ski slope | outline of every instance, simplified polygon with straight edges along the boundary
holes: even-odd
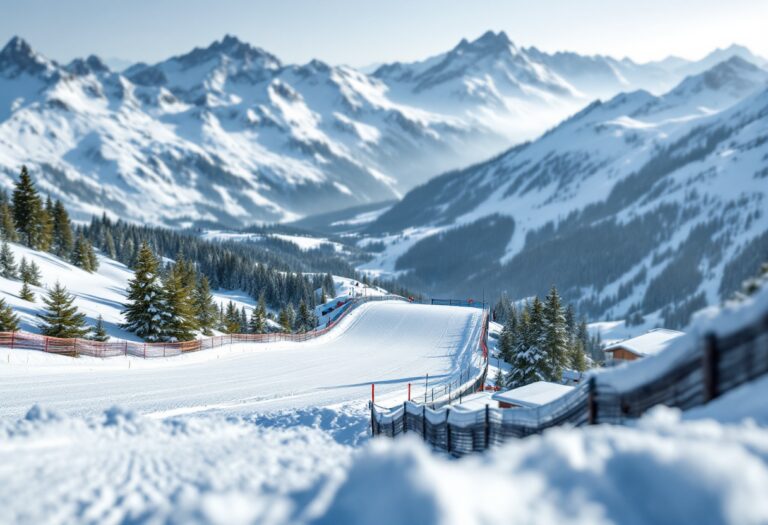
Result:
[[[0,418],[20,418],[35,404],[69,415],[91,415],[100,413],[114,405],[151,417],[165,417],[216,411],[230,415],[342,404],[364,405],[369,398],[371,382],[377,385],[377,401],[403,402],[409,381],[422,390],[425,373],[430,375],[430,386],[438,387],[470,369],[475,374],[482,364],[477,345],[481,332],[482,311],[471,308],[419,305],[396,301],[365,303],[345,317],[334,330],[312,341],[233,345],[227,348],[156,360],[121,357],[104,360],[83,357],[78,359],[32,351],[0,349]]]

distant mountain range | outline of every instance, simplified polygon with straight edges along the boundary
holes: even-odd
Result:
[[[650,64],[565,53],[547,54],[532,48],[517,48],[504,33],[488,33],[471,42],[464,40],[447,53],[414,64],[384,64],[369,75],[345,66],[332,66],[318,60],[302,65],[284,65],[275,55],[231,37],[156,64],[136,64],[117,74],[95,55],[63,65],[42,56],[21,38],[13,38],[0,52],[0,171],[9,176],[0,181],[7,189],[22,164],[27,164],[44,192],[63,199],[79,220],[105,211],[114,217],[175,227],[196,226],[236,227],[264,221],[284,221],[395,198],[436,174],[481,161],[521,140],[533,138],[597,98],[640,87],[657,92],[725,57],[738,56],[761,66],[766,62],[740,47],[719,50],[698,63],[676,59]]]
[[[360,243],[375,246],[379,255],[366,267],[375,271],[397,272],[413,283],[435,293],[463,296],[481,290],[506,291],[515,298],[544,293],[556,283],[565,297],[593,318],[651,315],[667,326],[683,326],[693,310],[727,297],[768,258],[768,72],[737,54],[685,79],[660,97],[642,89],[620,94],[606,102],[594,102],[536,140],[515,147],[483,163],[444,174],[415,189],[367,226],[368,237]],[[676,69],[694,66],[675,63]]]

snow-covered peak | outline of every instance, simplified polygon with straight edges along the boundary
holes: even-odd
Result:
[[[73,60],[64,67],[71,74],[79,76],[84,76],[90,74],[101,74],[110,73],[110,69],[98,56],[90,55],[86,59],[78,58]]]
[[[33,50],[29,43],[20,37],[14,36],[0,52],[0,73],[7,77],[15,77],[23,73],[33,75],[37,75],[50,72],[55,68],[55,64]]]
[[[755,89],[765,85],[768,80],[768,71],[762,69],[750,62],[737,55],[734,55],[700,74],[687,77],[672,93],[689,94],[706,89],[716,91],[732,91],[738,96],[742,96]]]
[[[256,67],[261,67],[271,69],[277,69],[282,65],[278,58],[270,53],[262,49],[251,45],[231,35],[226,35],[223,39],[214,42],[206,48],[197,48],[186,54],[174,58],[188,68],[222,56],[226,56],[232,59],[241,61],[246,64]]]
[[[468,52],[480,54],[493,54],[505,52],[517,53],[517,48],[503,30],[497,33],[492,31],[488,31],[475,40],[470,42],[463,38],[458,45],[454,48],[453,52]]]

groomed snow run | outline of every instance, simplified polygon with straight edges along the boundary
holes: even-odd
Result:
[[[408,382],[423,388],[425,374],[430,374],[430,386],[438,387],[480,367],[477,345],[481,329],[482,311],[471,308],[417,305],[399,301],[384,301],[364,304],[351,312],[329,333],[311,341],[258,344],[241,344],[164,359],[145,359],[126,357],[103,359],[82,357],[77,359],[34,351],[0,349],[0,418],[21,418],[34,403],[70,415],[97,414],[113,405],[155,418],[212,411],[223,411],[229,414],[247,414],[276,410],[351,404],[362,410],[370,397],[371,383],[376,384],[376,401],[395,404],[406,400]]]

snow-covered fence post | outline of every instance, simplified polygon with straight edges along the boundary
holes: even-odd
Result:
[[[427,372],[425,379],[425,388],[424,401],[426,404],[427,400],[428,386],[428,381],[429,375]]]
[[[403,428],[402,432],[403,434],[407,433],[407,412],[406,403],[408,402],[404,402],[403,405]]]
[[[716,398],[718,394],[718,377],[719,355],[717,338],[715,334],[710,333],[705,336],[704,344],[703,365],[704,397],[706,403]]]
[[[124,351],[126,358],[128,354],[128,342],[126,339],[124,346]]]
[[[13,349],[14,349],[15,341],[15,331],[12,331],[11,334],[10,348]]]
[[[487,403],[485,406],[484,429],[484,449],[488,449],[489,447],[489,406]]]
[[[590,377],[588,384],[588,424],[593,425],[597,423],[597,409],[598,409],[596,397],[596,377]]]

